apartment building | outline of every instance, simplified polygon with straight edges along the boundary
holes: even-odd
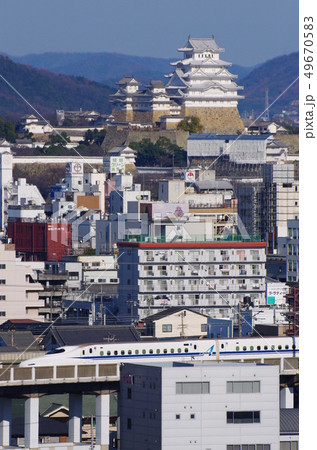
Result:
[[[266,244],[262,242],[228,241],[196,242],[135,242],[118,242],[119,285],[118,290],[118,318],[125,323],[144,318],[171,306],[185,306],[214,318],[232,318],[237,304],[247,298],[256,305],[266,305],[265,266],[266,259],[265,250]]]
[[[26,265],[21,262],[21,258],[17,258],[14,245],[10,244],[2,244],[0,241],[0,324],[9,319],[26,319],[43,320],[39,315],[39,309],[44,305],[43,301],[39,299],[39,293],[44,289],[41,285],[35,281],[35,276],[31,267]]]

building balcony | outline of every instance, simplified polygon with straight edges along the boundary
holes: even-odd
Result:
[[[68,271],[60,272],[55,273],[51,271],[43,271],[38,274],[38,281],[67,281],[69,277],[69,275]]]

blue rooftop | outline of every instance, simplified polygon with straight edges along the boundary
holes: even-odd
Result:
[[[271,135],[269,134],[253,135],[239,134],[241,135],[236,134],[236,135],[233,134],[223,135],[211,133],[192,133],[188,138],[188,140],[232,140],[258,140],[262,141],[263,140],[267,140]]]

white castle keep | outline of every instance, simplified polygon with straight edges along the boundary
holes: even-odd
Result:
[[[179,52],[183,52],[183,58],[170,64],[175,68],[173,72],[165,76],[169,79],[166,84],[161,81],[151,81],[144,89],[140,88],[141,84],[134,77],[125,77],[117,83],[119,88],[112,97],[113,113],[117,121],[131,122],[136,121],[155,123],[165,117],[179,117],[194,116],[198,117],[204,127],[204,131],[224,133],[235,133],[243,130],[243,125],[237,109],[238,101],[244,97],[237,92],[243,88],[234,81],[237,77],[229,72],[228,68],[232,64],[220,59],[220,54],[225,50],[217,45],[213,36],[209,38],[193,38],[189,37],[185,46],[178,49]]]

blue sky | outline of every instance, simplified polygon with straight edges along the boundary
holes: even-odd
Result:
[[[0,11],[0,52],[15,55],[56,51],[71,52],[114,52],[140,56],[175,57],[177,53],[176,49],[185,43],[189,34],[193,37],[206,37],[214,35],[218,45],[226,48],[225,59],[246,66],[257,64],[273,57],[298,51],[298,0],[124,0],[10,0],[1,2]]]

